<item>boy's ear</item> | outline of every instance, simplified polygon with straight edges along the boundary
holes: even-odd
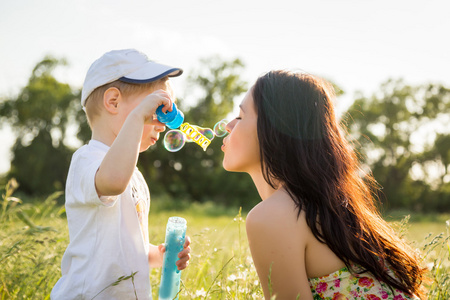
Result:
[[[104,93],[103,100],[103,104],[107,111],[112,114],[117,114],[118,112],[118,108],[119,100],[120,102],[122,96],[120,90],[115,87],[112,87],[107,89]]]

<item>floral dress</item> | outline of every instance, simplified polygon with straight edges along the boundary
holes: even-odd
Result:
[[[397,289],[392,289],[385,283],[376,279],[370,273],[354,274],[349,271],[347,267],[345,267],[337,271],[328,275],[316,278],[310,278],[309,281],[313,297],[314,300],[322,299],[329,300],[381,300],[386,300],[420,299],[417,297],[408,295]]]

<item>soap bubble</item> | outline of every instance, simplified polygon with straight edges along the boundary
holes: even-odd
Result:
[[[190,125],[194,128],[205,137],[210,140],[212,140],[214,137],[215,136],[213,130],[209,128],[203,128],[199,126],[195,125]],[[186,133],[187,138],[186,142],[193,142],[193,140],[191,137],[192,130],[187,130]]]
[[[179,130],[170,130],[165,134],[164,139],[164,146],[168,151],[173,152],[179,151],[184,145],[186,140],[184,133]]]
[[[215,137],[213,130],[209,128],[203,128],[199,127],[195,129],[197,129],[197,131],[198,131],[204,135],[204,136],[210,140],[214,139],[214,135]]]
[[[218,122],[217,122],[214,127],[214,132],[216,136],[220,137],[225,136],[228,132],[226,130],[226,126],[228,122],[226,120],[222,120]]]

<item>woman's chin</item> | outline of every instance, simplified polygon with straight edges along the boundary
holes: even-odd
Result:
[[[244,171],[238,168],[231,166],[224,161],[223,162],[222,164],[224,169],[229,172],[244,172]]]
[[[222,164],[223,168],[227,171],[231,171],[228,167],[225,161],[223,161]]]

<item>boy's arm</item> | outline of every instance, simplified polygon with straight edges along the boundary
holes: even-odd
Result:
[[[156,121],[159,125],[159,121],[152,119],[157,107],[164,104],[165,108],[163,111],[171,108],[172,102],[169,95],[164,90],[159,90],[144,98],[140,104],[128,115],[119,133],[104,158],[95,176],[95,185],[99,196],[109,196],[118,195],[124,192],[131,178],[137,163],[144,124],[150,124]]]

